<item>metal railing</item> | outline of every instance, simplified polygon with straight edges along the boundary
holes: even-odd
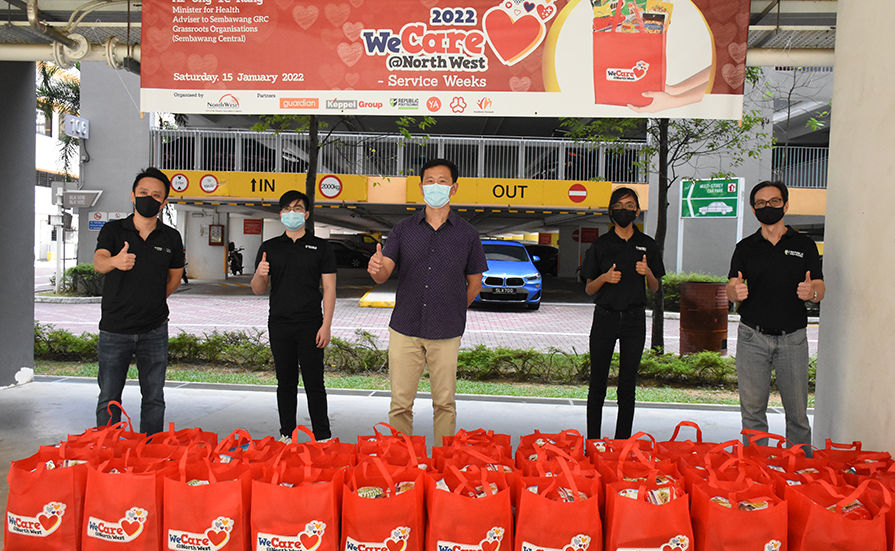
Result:
[[[784,182],[788,187],[801,188],[826,189],[828,180],[828,169],[829,147],[788,146],[778,146],[773,149],[772,160],[772,169],[773,179]]]
[[[607,180],[619,183],[648,183],[648,172],[636,164],[645,143],[628,141],[620,150],[616,145],[579,143],[563,139],[508,137],[460,137],[436,136],[409,139],[396,135],[352,133],[330,135],[319,153],[318,173],[355,174],[382,177],[418,175],[423,164],[431,158],[449,158],[458,165],[461,177],[561,180]],[[153,165],[165,170],[191,170],[301,173],[308,169],[308,134],[195,129],[151,129],[151,156]]]

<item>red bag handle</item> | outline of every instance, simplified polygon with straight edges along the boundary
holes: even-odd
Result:
[[[829,438],[825,440],[825,450],[827,451],[840,450],[845,451],[852,450],[858,452],[862,450],[862,441],[854,441],[850,444],[844,443],[835,443]]]
[[[738,440],[730,440],[719,444],[711,449],[706,454],[705,461],[708,466],[710,461],[707,456],[718,454],[730,447],[731,451],[735,451],[737,458],[744,459],[743,443]]]
[[[690,427],[695,429],[697,438],[696,443],[703,443],[702,437],[702,433],[701,429],[697,423],[690,421],[682,421],[676,426],[670,441],[676,441],[679,434],[680,429],[683,427]]]
[[[388,484],[387,493],[386,495],[390,495],[393,490],[394,490],[395,486],[394,480],[387,468],[380,458],[375,456],[369,456],[370,461],[363,461],[361,468],[363,476],[367,476],[367,472],[370,464],[373,464],[379,471]]]
[[[757,440],[764,438],[766,438],[777,441],[777,448],[783,453],[795,453],[798,451],[805,453],[801,447],[796,448],[794,444],[783,436],[767,432],[759,431],[752,429],[742,429],[741,434],[745,435],[748,438],[750,445],[756,446]],[[790,447],[788,451],[783,447],[784,443],[788,443]]]
[[[883,505],[880,509],[878,515],[883,515],[891,509],[892,505],[891,493],[882,483],[874,479],[868,479],[863,481],[850,493],[844,497],[830,484],[824,480],[819,480],[818,484],[824,488],[832,497],[841,498],[835,505],[835,511],[841,514],[843,506],[847,505],[856,500],[859,496],[865,492],[872,481],[878,484],[883,491]]]
[[[117,406],[121,412],[127,419],[127,426],[132,433],[133,430],[131,418],[126,412],[122,405],[119,401],[111,400],[107,405],[107,413],[109,414],[110,418],[106,426],[110,427],[112,426],[111,419],[112,416],[111,407],[113,405]]]
[[[301,425],[297,425],[292,434],[291,438],[293,444],[297,442],[299,432],[302,432],[309,436],[312,443],[316,443],[317,441],[313,431],[305,426]]]
[[[458,453],[462,453],[482,461],[486,464],[503,464],[499,463],[500,459],[488,456],[472,448],[467,448],[465,449],[457,449]]]
[[[567,462],[559,462],[567,481],[570,486],[574,496],[577,499],[579,495],[579,492],[577,484],[574,479]],[[579,471],[580,473],[580,466],[578,466]],[[577,465],[577,462],[574,464]]]
[[[218,443],[214,451],[215,454],[219,454],[224,451],[228,451],[228,449],[224,447],[231,444],[231,442],[236,445],[232,447],[239,447],[239,437],[241,437],[248,442],[248,449],[251,449],[255,446],[251,436],[247,430],[243,428],[238,428]]]

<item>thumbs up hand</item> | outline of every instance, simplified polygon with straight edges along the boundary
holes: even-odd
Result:
[[[812,283],[810,275],[810,271],[806,271],[806,276],[804,281],[799,283],[797,290],[797,294],[800,299],[804,301],[814,300],[817,295]]]
[[[734,302],[741,302],[747,298],[748,298],[748,287],[746,286],[742,272],[738,272],[738,277],[731,280],[731,283],[733,283],[733,287],[736,299]]]
[[[605,272],[602,277],[604,277],[604,282],[607,283],[615,284],[619,282],[621,278],[621,272],[616,270],[616,264],[613,264],[609,271]]]
[[[376,248],[376,252],[372,255],[368,263],[368,273],[374,276],[379,273],[382,267],[383,259],[382,248],[381,244],[377,244]]]
[[[642,260],[636,263],[635,268],[638,274],[645,276],[652,272],[649,268],[647,260],[647,256],[644,254]]]
[[[256,273],[260,276],[269,276],[270,267],[269,263],[266,259],[266,252],[262,253],[262,258],[258,265],[256,269]]]
[[[113,257],[113,267],[123,271],[127,271],[133,268],[135,263],[136,255],[128,252],[129,244],[126,240],[124,245],[117,255]]]

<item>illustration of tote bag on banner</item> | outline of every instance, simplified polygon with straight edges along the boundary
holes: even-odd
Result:
[[[629,104],[640,107],[648,105],[654,100],[641,96],[645,91],[664,91],[666,76],[666,32],[648,32],[641,21],[633,26],[625,23],[622,12],[626,2],[619,0],[613,18],[599,18],[594,20],[593,45],[593,71],[595,104],[625,106]],[[638,21],[643,18],[637,12]]]

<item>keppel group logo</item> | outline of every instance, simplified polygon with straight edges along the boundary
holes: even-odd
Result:
[[[649,64],[644,61],[638,61],[633,68],[627,69],[610,68],[606,70],[606,79],[610,81],[633,82],[642,79],[646,74],[649,68]]]

